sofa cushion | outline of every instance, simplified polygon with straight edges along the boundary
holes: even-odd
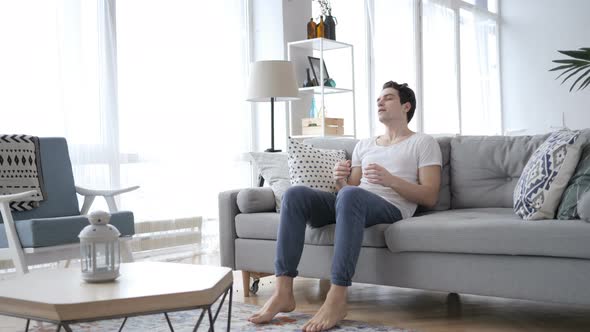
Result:
[[[439,192],[438,200],[435,206],[431,208],[419,205],[417,209],[416,213],[421,213],[429,211],[441,211],[450,209],[451,203],[450,176],[450,170],[451,168],[450,161],[451,143],[452,137],[437,137],[436,139],[439,144],[441,150],[442,158],[441,181],[441,186]]]
[[[359,140],[357,139],[346,138],[330,137],[317,137],[315,138],[310,138],[303,141],[304,144],[310,145],[316,148],[323,149],[328,149],[343,150],[346,155],[346,159],[351,159],[355,147]]]
[[[580,199],[577,203],[577,211],[580,218],[581,219],[585,221],[590,222],[590,192],[586,192]]]
[[[535,150],[543,143],[548,135],[540,135],[538,136],[519,136],[515,137],[501,136],[462,136],[454,137],[451,142],[451,170],[450,174],[451,184],[451,205],[452,209],[461,208],[476,208],[495,207],[512,208],[514,188],[527,161]]]
[[[586,129],[581,134],[579,138],[585,141],[581,156],[573,176],[571,178],[566,189],[562,195],[560,204],[556,216],[557,219],[576,219],[580,218],[578,210],[578,203],[583,195],[585,193],[590,191],[590,130]]]
[[[581,145],[578,139],[579,131],[561,130],[552,133],[533,154],[528,161],[517,183],[513,194],[514,208],[515,213],[526,220],[553,219],[560,201],[561,196],[567,186],[569,180],[574,172],[580,156]]]
[[[21,243],[24,248],[36,248],[50,246],[60,245],[79,242],[78,236],[81,230],[89,224],[88,219],[84,216],[76,216],[49,218],[22,220],[15,221],[16,229]],[[114,226],[118,229],[122,236],[128,236],[135,234],[134,223],[134,217],[132,212],[124,211],[119,211],[111,214],[110,224]],[[4,225],[0,225],[0,248],[8,248],[8,243]]]
[[[236,233],[239,238],[270,240],[276,241],[279,223],[279,214],[272,212],[269,213],[238,214],[235,219]],[[305,239],[305,244],[318,245],[334,245],[334,240],[335,224],[331,224],[320,228],[307,227]],[[365,229],[362,246],[367,247],[386,247],[384,232],[390,224],[378,224]]]
[[[399,221],[389,226],[385,233],[385,237],[388,248],[393,252],[436,252],[482,254],[547,256],[590,259],[590,247],[587,242],[590,237],[590,228],[586,222],[579,220],[556,221],[552,220],[541,220],[533,223],[525,222],[513,213],[512,208],[478,208],[441,211]]]

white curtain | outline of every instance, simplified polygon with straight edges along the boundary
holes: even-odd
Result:
[[[374,0],[374,6],[372,42],[372,52],[373,56],[375,89],[371,101],[371,114],[376,124],[374,128],[373,135],[382,133],[383,129],[378,119],[376,100],[380,93],[384,83],[391,80],[401,83],[407,83],[415,92],[419,93],[417,88],[416,39],[415,4],[415,0],[400,0],[396,1],[382,0]],[[418,130],[419,112],[423,105],[419,105],[409,126],[413,130]]]
[[[461,27],[461,100],[462,112],[461,133],[467,135],[497,135],[502,134],[499,75],[498,46],[497,34],[498,28],[496,22],[480,12],[476,9],[472,12],[460,9]]]
[[[239,159],[240,153],[250,150],[248,104],[243,101],[247,71],[247,34],[244,2],[237,0],[202,2],[184,0],[24,0],[20,1],[0,1],[0,40],[3,50],[0,54],[0,133],[25,133],[40,136],[65,136],[68,141],[77,184],[100,189],[139,185],[141,190],[121,196],[120,208],[134,211],[137,221],[183,218],[196,216],[217,217],[217,195],[221,190],[250,186],[250,167]],[[107,207],[98,199],[95,208]]]
[[[423,72],[423,85],[424,105],[423,126],[424,132],[432,134],[452,134],[460,132],[460,119],[457,89],[456,40],[455,13],[451,6],[451,0],[423,0],[422,30]]]
[[[124,185],[142,184],[141,191],[123,201],[129,206],[143,206],[141,216],[146,219],[202,215],[208,217],[217,217],[217,194],[223,190],[250,186],[251,173],[249,163],[239,161],[239,153],[249,151],[249,105],[245,100],[247,69],[246,44],[248,40],[243,1],[231,0],[205,2],[186,0],[126,0],[118,2],[117,13],[120,128],[121,152],[134,156],[135,161],[120,165]]]

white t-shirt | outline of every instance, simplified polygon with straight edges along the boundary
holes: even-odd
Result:
[[[380,146],[376,144],[377,137],[370,138],[359,141],[354,150],[352,156],[351,166],[365,168],[371,163],[375,163],[380,165],[386,169],[392,174],[414,184],[418,184],[418,169],[422,167],[434,165],[442,166],[442,156],[439,144],[433,137],[425,134],[416,133],[402,141],[388,146]],[[359,186],[383,198],[397,207],[401,212],[403,219],[412,217],[417,207],[417,204],[407,200],[391,188],[377,184],[369,183],[363,175]]]

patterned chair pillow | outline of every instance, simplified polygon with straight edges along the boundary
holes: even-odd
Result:
[[[546,140],[533,154],[528,161],[515,188],[513,196],[515,213],[525,220],[544,219],[553,219],[562,194],[577,165],[580,155],[580,142],[576,142],[579,135],[578,131],[561,130],[551,134]]]
[[[590,192],[590,144],[585,144],[575,172],[571,178],[568,185],[563,194],[561,200],[557,213],[557,219],[581,219],[578,210],[578,203],[582,197],[586,192]]]
[[[290,180],[292,185],[302,185],[328,192],[337,192],[333,178],[333,167],[339,161],[346,159],[345,151],[341,150],[336,150],[320,149],[298,142],[290,137],[288,148],[288,160]]]

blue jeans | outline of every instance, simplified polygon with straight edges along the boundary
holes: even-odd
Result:
[[[331,271],[331,284],[350,287],[363,240],[364,228],[382,223],[390,224],[402,219],[401,212],[395,206],[379,196],[357,186],[347,186],[341,189],[336,195],[302,186],[295,186],[288,189],[283,196],[280,214],[280,223],[278,231],[275,271],[276,276],[283,276],[296,277],[298,273],[297,268],[303,251],[306,227],[308,223],[313,227],[321,227],[331,224],[336,223],[334,253]]]

